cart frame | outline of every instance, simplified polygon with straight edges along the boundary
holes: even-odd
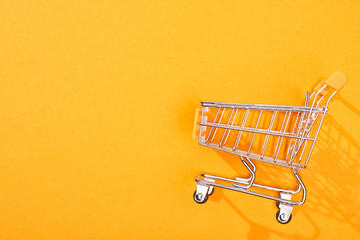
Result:
[[[307,91],[305,99],[304,106],[249,104],[210,102],[206,101],[201,102],[202,108],[196,111],[195,123],[194,128],[200,145],[237,155],[250,174],[249,178],[237,177],[233,179],[207,174],[202,174],[196,179],[197,188],[193,196],[195,201],[200,204],[205,203],[216,187],[244,193],[276,201],[279,209],[276,215],[276,219],[283,224],[290,222],[292,216],[291,213],[294,205],[301,205],[305,203],[306,197],[306,188],[297,170],[306,169],[325,116],[328,111],[328,105],[330,101],[346,82],[346,75],[341,72],[335,72],[330,78],[321,82],[316,86],[311,94]],[[291,169],[298,185],[295,190],[287,189],[255,183],[256,173],[256,167],[252,160],[263,162]],[[267,127],[261,128],[259,124],[261,120],[267,123],[262,117],[266,111],[271,117]],[[243,133],[250,133],[251,139],[247,146],[240,143]],[[258,141],[261,148],[254,150],[254,138],[261,134],[263,141]],[[247,122],[250,114],[257,113],[255,120],[249,127]],[[263,193],[259,189],[273,190],[279,197]],[[300,201],[291,200],[292,195],[302,192],[302,196]],[[217,111],[210,121],[210,109]],[[274,142],[269,148],[269,137]],[[231,131],[234,142],[229,141]],[[231,185],[219,183],[220,181],[230,183]],[[280,120],[276,129],[276,119]],[[240,115],[238,121],[234,120]]]

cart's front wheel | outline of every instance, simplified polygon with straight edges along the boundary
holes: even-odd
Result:
[[[205,197],[202,193],[198,193],[195,191],[193,195],[193,197],[196,203],[201,204],[205,203],[208,199],[208,195],[205,195]]]
[[[292,214],[291,213],[288,219],[286,219],[285,214],[281,214],[280,216],[280,211],[281,210],[277,211],[276,216],[277,221],[282,224],[286,224],[290,222],[292,218]]]

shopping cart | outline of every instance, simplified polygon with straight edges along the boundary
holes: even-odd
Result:
[[[304,106],[245,104],[212,102],[202,101],[202,108],[196,110],[194,130],[194,135],[198,137],[199,144],[208,147],[237,155],[250,174],[248,178],[237,177],[233,179],[207,174],[200,175],[196,180],[197,188],[193,196],[195,202],[201,204],[206,202],[216,187],[237,191],[276,201],[279,210],[276,214],[276,219],[283,224],[288,223],[291,219],[291,213],[294,205],[303,205],[306,198],[306,189],[297,170],[303,170],[307,166],[325,116],[328,111],[328,103],[346,82],[346,75],[341,72],[336,72],[330,78],[319,83],[314,89],[312,93],[306,93]],[[284,189],[279,187],[255,183],[256,167],[253,160],[280,166],[291,169],[298,185],[295,190]],[[291,200],[292,195],[302,192],[302,197],[300,201]],[[272,194],[264,193],[264,191],[273,193]]]

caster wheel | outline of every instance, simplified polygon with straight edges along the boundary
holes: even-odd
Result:
[[[208,196],[210,196],[214,193],[214,189],[216,188],[212,187],[212,189],[209,193],[208,191]]]
[[[204,195],[200,193],[196,194],[196,190],[193,195],[193,199],[194,199],[196,203],[201,204],[205,203],[208,199],[208,195],[204,196],[202,196]]]
[[[280,208],[280,202],[277,201],[276,204],[276,206],[279,210]]]
[[[279,217],[280,211],[281,210],[277,211],[276,216],[277,221],[282,224],[286,224],[290,222],[292,218],[292,214],[290,214],[290,216],[288,220],[282,220],[282,218],[280,215]]]

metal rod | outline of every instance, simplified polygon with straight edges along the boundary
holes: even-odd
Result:
[[[322,123],[326,113],[327,113],[327,108],[328,104],[332,98],[337,92],[338,91],[334,91],[330,97],[328,99],[325,106],[323,107],[324,111],[324,114],[323,112],[322,117],[315,135],[314,140],[312,143],[311,147],[307,156],[306,162],[304,166],[305,167],[307,166],[308,162],[314,147],[319,131],[322,125]],[[310,132],[318,116],[317,114],[316,116],[308,131],[306,131],[307,126],[311,117],[311,109],[310,112],[308,114],[309,117],[308,117],[304,127],[304,131],[303,132],[302,137],[299,141],[300,145],[299,143],[300,147],[304,141],[304,136],[307,136]],[[327,85],[324,85],[316,94],[314,97],[314,99],[311,108],[313,108],[314,102],[315,102],[318,95],[321,91],[327,87]],[[301,155],[299,159],[299,164],[301,161],[301,159],[306,146],[306,142],[305,142]],[[291,160],[291,162],[294,161],[296,155],[300,149],[301,148],[298,148]],[[325,96],[322,96],[319,101],[323,99],[322,98]],[[312,94],[313,95],[315,92]]]
[[[256,171],[256,167],[254,163],[247,157],[245,157],[248,162],[252,165],[254,173]]]
[[[230,133],[231,129],[229,129],[229,130],[223,144],[224,146],[226,144],[228,137]],[[236,117],[238,110],[239,109],[236,109],[233,119],[232,124],[231,122],[231,126],[233,126],[234,121]]]
[[[302,145],[297,143],[299,142],[298,138],[296,139],[295,140],[294,146],[290,157],[290,163],[292,163],[295,158],[296,155],[299,148],[299,145],[301,146]],[[297,131],[296,132],[296,136],[299,136],[300,134],[301,129],[303,128],[304,120],[305,113],[303,112],[302,111],[301,115],[298,125]],[[310,96],[311,97],[314,93]]]
[[[260,111],[256,125],[254,129],[256,131],[258,127],[261,117],[263,111],[261,109]],[[248,151],[248,154],[250,154],[250,152],[255,136],[256,133],[254,132],[252,137]]]
[[[319,105],[319,104],[324,97],[326,95],[323,95],[317,102],[316,107],[320,106]]]
[[[224,181],[235,182],[233,183],[247,184],[251,179],[251,177],[247,178],[249,179],[242,178],[238,178],[235,180],[223,177],[206,174],[203,174],[203,176],[209,178],[218,179]]]
[[[299,143],[297,147],[296,151],[294,151],[294,155],[290,158],[290,164],[295,160],[295,156],[297,155],[301,148],[301,147],[305,140],[306,141],[305,144],[306,146],[306,144],[309,139],[307,136],[308,136],[311,130],[314,125],[313,123],[317,120],[318,115],[316,115],[316,117],[314,121],[311,125],[307,131],[306,130],[305,128],[304,132],[305,130],[305,137],[302,137],[302,139],[297,139],[295,140],[300,142]],[[299,158],[299,164],[301,161],[301,159],[305,148],[305,145],[303,149],[301,155]],[[315,138],[310,138],[313,139],[309,141],[315,141]]]
[[[296,205],[300,206],[300,205],[304,204],[306,197],[306,189],[299,176],[297,172],[296,173],[297,175],[294,174],[300,185],[303,191],[303,194],[302,199],[299,203],[299,201],[293,201],[271,196],[269,195],[260,193],[237,187],[233,187],[221,184],[214,183],[198,179],[196,181],[201,184],[223,188],[230,190],[241,192],[248,194],[249,194],[268,199],[292,205]]]
[[[278,137],[277,142],[275,149],[274,155],[273,159],[276,164],[276,160],[277,160],[275,156],[278,148],[279,140],[280,142],[280,137]],[[282,124],[280,132],[283,132],[283,127],[284,127],[288,112],[286,110],[285,114]]]
[[[286,160],[288,160],[290,151],[290,149],[292,153],[291,147],[293,147],[294,150],[296,144],[294,143],[298,140],[297,139],[292,143],[291,141],[290,144],[289,143],[288,148],[286,156]],[[295,130],[297,125],[297,121],[299,118],[300,112],[298,112],[296,117],[292,132],[293,136],[295,134]],[[308,94],[310,92],[307,92],[307,96]],[[291,157],[290,155],[290,159],[291,161]]]
[[[304,118],[306,114],[307,113],[302,112],[301,115],[301,116],[298,127],[297,132],[296,136],[297,134],[298,136],[300,132],[303,127],[303,125],[305,122],[304,123]]]
[[[198,179],[201,177],[214,179],[218,179],[224,181],[226,181],[238,184],[248,184],[248,182],[251,178],[250,176],[248,179],[240,178],[237,177],[236,180],[218,176],[206,174],[203,174],[199,176],[197,180],[203,181],[207,181]],[[278,188],[270,186],[253,183],[252,186],[254,187],[266,189],[281,192],[285,192],[293,194],[296,194],[300,192],[301,188],[300,184],[299,184],[297,189],[295,190],[293,190]],[[240,181],[237,179],[241,179],[245,181]],[[233,186],[237,186],[238,185],[233,184]]]
[[[310,108],[309,112],[308,112],[303,115],[306,115],[306,121],[307,122],[303,123],[303,117],[305,116],[302,116],[301,126],[301,130],[304,129],[302,132],[300,140],[296,140],[296,145],[295,145],[293,153],[291,157],[290,162],[291,164],[295,159],[295,157],[300,149],[302,144],[304,140],[306,129],[308,125],[310,118],[312,112],[314,108],[314,104],[317,98],[317,97],[321,91],[326,88],[327,85],[324,85],[318,92],[314,91],[309,98],[306,98],[305,103],[306,105],[308,100],[309,101],[311,97],[315,94],[312,104],[312,105]],[[323,108],[324,113],[326,113],[326,108]],[[300,125],[299,126],[300,128]],[[298,142],[300,143],[297,143]],[[314,142],[313,143],[314,145]]]
[[[233,184],[233,186],[242,187],[240,188],[246,189],[250,188],[253,184],[255,179],[255,172],[256,168],[255,170],[251,169],[251,168],[248,163],[247,163],[243,157],[240,157],[240,158],[242,162],[248,170],[249,171],[251,175],[250,180],[250,182],[244,183],[240,183],[245,185],[241,185]]]
[[[301,186],[299,185],[297,190],[289,190],[273,187],[259,184],[253,183],[252,186],[254,187],[266,189],[275,191],[291,193],[291,194],[295,194],[299,192],[300,192],[301,188]],[[238,186],[234,184],[233,184],[233,186]]]
[[[207,138],[205,142],[206,143],[207,143],[210,137],[212,131],[214,127],[211,127]],[[215,124],[218,114],[220,110],[220,107],[219,109],[218,107],[217,112],[214,119],[213,124]]]
[[[303,146],[298,162],[300,163],[304,152],[306,147],[307,141],[305,141],[307,140],[303,141]]]
[[[221,124],[221,121],[225,111],[225,108],[223,108],[223,110],[219,119],[218,124],[218,125]],[[214,134],[213,135],[210,141],[211,142],[212,142],[215,136],[218,129],[219,128],[215,128]]]
[[[268,132],[270,133],[275,119],[277,114],[277,111],[274,111],[272,115],[272,117],[269,125]],[[265,140],[261,156],[262,159],[264,156],[264,155],[266,148],[267,144],[270,134],[267,134]]]
[[[244,159],[245,158],[241,158],[241,160],[242,162],[249,171],[251,174],[251,179],[248,185],[249,186],[244,187],[246,188],[250,188],[254,182],[255,178],[255,171],[253,171],[249,165]]]
[[[275,158],[275,163],[276,161],[278,156],[281,148],[281,145],[283,141],[283,137],[280,137],[280,144],[277,151]],[[290,111],[287,119],[286,124],[283,131],[286,131],[288,124],[291,114],[291,111]]]
[[[303,132],[302,137],[305,135],[305,131],[308,125],[310,119],[311,113],[312,113],[314,108],[314,104],[317,98],[317,97],[321,91],[322,92],[327,86],[328,85],[324,85],[315,95],[313,100],[312,105],[310,108],[309,112],[305,113],[307,114],[307,118],[306,122],[304,126],[306,126],[303,128],[305,128]]]
[[[290,141],[287,151],[285,160],[287,161],[289,156],[289,154],[292,144],[292,142]]]
[[[224,139],[225,135],[228,130],[229,129],[225,129],[220,142],[219,147],[221,146]],[[230,116],[226,125],[229,126],[229,124],[231,120],[234,110],[233,108],[230,115]]]
[[[252,159],[257,160],[268,163],[272,164],[289,168],[290,167],[288,163],[286,161],[280,160],[278,160],[275,164],[272,157],[270,157],[264,156],[262,159],[260,154],[252,153],[251,152],[248,156],[246,151],[238,150],[240,149],[233,150],[232,148],[224,146],[220,148],[217,144],[209,143],[211,144],[206,144],[199,142],[200,145],[209,147],[215,149],[234,154],[240,156],[247,156]],[[291,168],[301,169],[305,169],[304,168],[302,165],[295,163],[291,165]]]
[[[295,132],[296,124],[297,126],[297,121],[299,117],[300,112],[298,112],[297,115],[294,125],[292,132],[293,135]]]
[[[337,92],[338,91],[334,91],[330,97],[328,99],[325,106],[325,113],[321,115],[323,116],[322,117],[321,119],[317,130],[315,135],[314,140],[310,149],[308,156],[306,160],[306,162],[304,166],[305,167],[307,166],[309,159],[311,155],[316,141],[321,127],[325,116],[326,111],[327,112],[328,105],[330,101],[334,96]]]
[[[268,132],[268,130],[258,129],[255,131],[254,132],[253,128],[243,128],[235,126],[231,127],[227,127],[224,125],[215,125],[209,124],[201,123],[198,125],[202,126],[206,126],[220,128],[235,130],[240,131],[255,133],[272,135],[275,136],[280,136],[297,139],[300,139],[301,137],[290,135],[292,134],[283,134],[277,133],[280,131],[274,131]],[[310,141],[314,140],[313,138],[303,137],[303,139],[310,140]]]
[[[260,110],[268,110],[275,111],[273,110],[284,111],[291,111],[295,112],[299,111],[301,112],[305,112],[310,110],[310,107],[304,106],[300,106],[280,105],[276,105],[256,104],[248,104],[230,103],[210,102],[202,101],[202,106],[210,107],[225,108],[237,108],[241,109]],[[324,109],[321,107],[314,107],[312,112],[324,112]]]
[[[317,92],[315,91],[313,91],[309,97],[309,99],[313,97],[311,96],[315,96],[313,95]]]
[[[240,141],[241,135],[242,135],[242,131],[240,129],[236,139],[233,149],[234,150],[236,149]],[[240,128],[243,128],[245,124],[250,111],[250,109],[247,109],[243,118],[243,120]]]
[[[284,203],[292,205],[297,205],[299,206],[305,203],[306,199],[306,192],[307,194],[306,188],[300,177],[299,173],[295,170],[297,169],[292,169],[292,171],[295,177],[299,184],[299,187],[297,191],[286,190],[258,184],[253,184],[254,187],[259,187],[280,192],[292,192],[297,193],[301,190],[299,189],[301,188],[303,192],[301,201],[293,201],[280,198],[248,190],[242,187],[233,187],[222,184],[218,184],[214,182],[210,182],[205,180],[197,179],[196,180],[198,183],[207,185],[212,186],[214,186],[227,189],[245,193],[257,196]],[[230,179],[230,182],[234,182],[234,180]]]

